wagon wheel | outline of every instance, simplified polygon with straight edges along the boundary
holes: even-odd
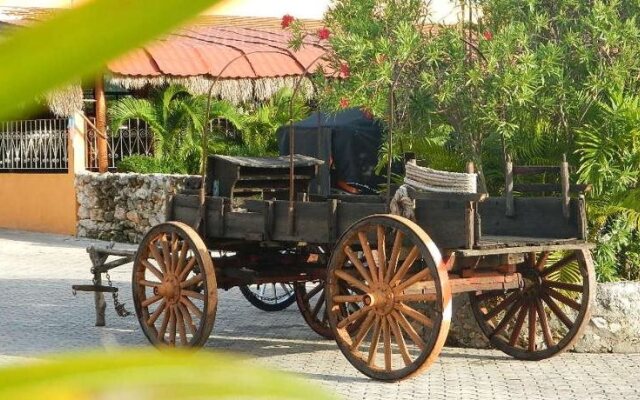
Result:
[[[133,267],[132,290],[136,314],[143,331],[151,343],[157,346],[201,347],[207,340],[214,324],[217,302],[217,289],[213,262],[205,245],[197,233],[187,225],[177,222],[167,222],[153,227],[144,237],[138,249]]]
[[[393,381],[407,378],[430,366],[440,353],[448,333],[451,315],[451,292],[446,271],[443,267],[440,252],[425,232],[410,220],[394,215],[374,215],[358,221],[345,232],[337,244],[328,268],[327,303],[330,324],[338,346],[352,365],[367,376],[380,380]],[[365,254],[365,262],[361,262],[355,254],[358,247]],[[350,313],[350,304],[360,307],[358,311]],[[350,331],[350,325],[359,324],[358,328]]]
[[[575,250],[533,253],[526,254],[524,262],[518,265],[517,269],[523,276],[525,283],[524,288],[508,291],[494,291],[470,293],[470,302],[475,317],[483,332],[494,346],[515,358],[529,360],[539,360],[551,357],[568,349],[580,338],[589,320],[590,308],[595,292],[595,273],[592,259],[588,250],[579,249]]]
[[[325,281],[323,280],[308,282],[296,282],[294,286],[295,288],[295,299],[299,309],[305,321],[314,332],[327,339],[333,339],[334,337],[329,323],[328,314],[326,310],[325,291]]]
[[[295,301],[294,286],[290,283],[266,283],[264,284],[256,284],[240,286],[239,288],[244,297],[254,306],[264,311],[270,312],[283,310],[290,306]]]

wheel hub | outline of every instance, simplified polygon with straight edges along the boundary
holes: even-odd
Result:
[[[176,304],[180,297],[180,286],[179,281],[175,275],[166,275],[162,283],[157,289],[157,294],[163,296],[169,304]]]
[[[381,286],[371,288],[374,289],[363,296],[363,301],[365,305],[373,308],[374,312],[380,315],[386,315],[390,313],[393,309],[394,305],[394,295],[392,290],[389,285],[386,284]]]

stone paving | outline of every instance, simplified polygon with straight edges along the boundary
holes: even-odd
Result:
[[[253,308],[236,289],[220,293],[216,325],[204,351],[230,351],[242,354],[256,363],[297,373],[346,399],[502,399],[515,398],[538,399],[640,399],[640,354],[566,354],[542,362],[529,362],[514,360],[497,351],[445,348],[439,359],[430,370],[416,378],[399,383],[388,384],[372,381],[357,372],[344,358],[333,342],[322,340],[307,327],[294,305],[285,311],[268,313]],[[108,349],[123,346],[147,346],[146,341],[134,317],[118,318],[110,303],[107,311],[107,328],[94,327],[93,295],[80,293],[74,298],[69,287],[73,283],[89,283],[89,260],[84,248],[93,241],[81,240],[69,237],[0,230],[0,364],[10,364],[36,358],[46,357],[47,353],[97,347]],[[131,293],[129,288],[130,266],[125,266],[111,274],[114,283],[121,288],[121,297],[131,309]]]

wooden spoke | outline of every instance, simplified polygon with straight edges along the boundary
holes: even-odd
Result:
[[[196,264],[197,262],[197,258],[195,257],[191,257],[184,268],[181,272],[179,276],[179,281],[184,281],[185,279],[191,271]]]
[[[163,258],[165,266],[166,267],[168,272],[173,272],[173,267],[171,261],[171,253],[169,244],[166,239],[166,235],[162,235],[160,242],[162,249]]]
[[[398,323],[403,330],[407,333],[415,345],[419,347],[423,351],[426,347],[425,343],[408,321],[404,315],[395,310],[390,313]]]
[[[166,300],[163,299],[159,306],[149,318],[147,321],[148,326],[149,325],[154,325],[156,321],[158,318],[166,308],[167,306]]]
[[[182,346],[186,346],[188,343],[186,332],[186,330],[185,321],[180,308],[177,304],[174,311],[176,315],[177,327],[180,339],[180,342]]]
[[[190,312],[194,314],[197,318],[202,318],[203,314],[201,310],[189,299],[186,297],[180,297],[180,302],[186,306]]]
[[[528,308],[529,308],[529,315],[528,346],[528,351],[533,352],[536,348],[536,311],[535,304],[531,303]],[[523,309],[525,308],[523,305]]]
[[[417,246],[413,246],[411,250],[405,259],[402,265],[391,279],[389,283],[393,286],[395,282],[396,283],[402,280],[409,269],[413,264],[417,258],[420,252]]]
[[[141,285],[149,287],[157,287],[161,286],[161,284],[160,282],[156,282],[145,280],[140,280],[137,282]]]
[[[401,332],[398,322],[394,320],[390,313],[387,317],[387,322],[391,329],[392,334],[395,338],[396,344],[397,344],[404,362],[405,366],[408,366],[413,362],[410,356],[405,342],[404,337]]]
[[[316,285],[312,290],[305,294],[304,299],[305,301],[309,301],[312,298],[322,290],[324,289],[324,284],[320,283],[321,284]]]
[[[505,298],[498,295],[499,291],[493,291],[484,296],[476,291],[469,294],[472,311],[481,329],[493,346],[518,359],[533,360],[542,360],[553,356],[571,348],[581,336],[589,321],[588,312],[595,295],[593,288],[595,281],[595,272],[592,258],[587,247],[567,250],[561,248],[557,250],[540,251],[525,254],[525,260],[517,264],[517,270],[525,280],[524,288],[514,290]],[[581,282],[564,283],[556,281],[563,269],[579,270]],[[493,297],[488,295],[493,292]]]
[[[188,240],[183,240],[181,249],[180,250],[178,259],[175,268],[175,274],[179,276],[181,276],[182,268],[184,267],[186,259],[187,254],[189,249],[189,245],[187,241]]]
[[[506,329],[507,325],[513,317],[520,307],[523,299],[518,299],[508,310],[503,318],[500,322],[495,328],[492,333],[492,337],[497,335],[501,333]]]
[[[133,265],[132,294],[137,317],[143,332],[152,344],[159,346],[165,345],[197,348],[205,344],[214,325],[217,302],[217,288],[215,270],[212,259],[202,237],[188,225],[174,220],[155,225],[145,234],[136,253]],[[191,274],[195,269],[197,273]],[[149,294],[151,288],[153,293]]]
[[[421,313],[413,308],[403,303],[398,303],[393,307],[403,314],[409,317],[427,327],[432,328],[433,326],[433,321],[425,315]]]
[[[316,319],[318,315],[322,306],[325,302],[325,291],[323,291],[318,301],[315,305],[312,311],[312,314]]]
[[[188,329],[191,334],[194,335],[196,334],[196,328],[191,316],[189,312],[186,307],[182,303],[178,303],[177,306],[179,309],[184,321],[185,325]]]
[[[402,248],[402,244],[404,236],[403,232],[397,229],[392,250],[391,255],[388,262],[387,269],[385,276],[385,283],[389,283],[397,267],[398,262],[400,254]]]
[[[489,321],[499,314],[500,312],[504,310],[516,300],[520,297],[518,292],[513,292],[493,309],[484,316],[485,320]]]
[[[391,338],[388,320],[383,317],[381,323],[382,321],[383,337],[385,370],[390,372],[392,368],[392,361],[391,357],[392,355],[391,342]]]
[[[365,255],[365,259],[366,259],[372,280],[374,283],[378,281],[377,267],[365,232],[359,231],[358,234],[359,241]]]
[[[336,303],[356,303],[363,302],[363,296],[361,295],[337,295],[333,297],[333,302]]]
[[[571,328],[573,324],[571,320],[559,307],[549,296],[549,295],[543,292],[542,297],[543,301],[547,304],[553,313],[562,321],[565,326],[569,329]]]
[[[351,262],[360,274],[365,280],[367,282],[371,283],[372,281],[371,276],[367,270],[350,247],[351,246],[345,246],[344,251],[347,256]]]
[[[368,312],[369,312],[370,308],[371,307],[366,306],[362,308],[349,315],[345,318],[342,320],[338,322],[337,327],[341,329],[353,323],[359,319]]]
[[[143,266],[147,269],[152,272],[152,274],[156,276],[159,280],[163,280],[165,278],[164,277],[163,273],[150,263],[148,260],[142,259],[141,262]]]
[[[152,304],[164,298],[160,295],[155,295],[149,298],[148,298],[141,302],[142,307],[147,307]]]
[[[549,348],[555,345],[548,322],[547,316],[542,303],[541,299],[536,299],[536,303],[537,313],[539,317],[540,323],[542,329],[543,337],[548,348]]]
[[[380,337],[382,325],[382,319],[378,315],[374,324],[374,330],[372,336],[367,362],[367,366],[373,367],[375,364],[375,359],[377,352],[378,345]]]
[[[197,284],[204,281],[204,277],[202,273],[199,274],[187,280],[180,283],[180,287],[183,288],[189,287]]]
[[[370,290],[364,283],[358,280],[348,273],[342,270],[336,270],[335,275],[339,278],[348,283],[352,286],[358,289],[359,289],[365,293],[369,292]]]
[[[386,239],[385,234],[384,227],[378,225],[376,230],[377,232],[377,248],[378,264],[379,262],[378,269],[379,275],[378,282],[383,282],[384,280],[387,267],[386,264],[386,256],[385,241]]]
[[[544,289],[548,295],[555,299],[572,308],[578,312],[581,308],[581,304],[559,292],[558,292],[553,289],[548,287]]]
[[[543,252],[538,259],[538,260],[535,267],[538,271],[540,271],[544,270],[550,252],[546,251],[548,252]]]
[[[577,252],[572,252],[572,253],[566,256],[552,265],[552,266],[542,271],[542,276],[545,277],[557,271],[558,271],[568,264],[572,262],[577,260]]]
[[[543,285],[549,287],[565,290],[577,292],[583,292],[584,288],[582,285],[568,283],[552,281],[550,280],[543,280]]]
[[[182,290],[181,293],[185,296],[191,297],[196,299],[203,300],[204,302],[205,297],[203,294],[199,293],[189,290]]]
[[[169,342],[171,345],[175,345],[176,341],[176,330],[177,320],[176,316],[175,309],[174,307],[170,307],[169,310],[170,310],[169,331]]]
[[[171,263],[172,269],[177,275],[177,269],[179,254],[177,250],[178,242],[178,237],[175,232],[172,232],[171,237],[170,250],[171,248]]]
[[[485,321],[488,321],[494,318],[508,307],[515,301],[520,297],[520,293],[516,292],[513,292],[503,300],[492,310],[487,313],[484,317]]]
[[[402,292],[408,288],[415,283],[424,280],[428,279],[431,275],[429,269],[423,269],[405,281],[399,284],[393,290],[394,294],[398,294]]]
[[[521,307],[520,311],[517,317],[516,323],[509,339],[509,344],[512,346],[516,346],[517,340],[521,332],[527,312],[527,307]]]
[[[377,315],[373,312],[369,312],[363,322],[358,329],[351,345],[351,350],[355,350],[359,347],[376,320]]]
[[[153,242],[149,243],[149,244],[148,248],[151,253],[152,257],[155,259],[163,274],[167,273],[167,268],[164,262],[164,260],[157,248],[156,243],[154,240]]]
[[[158,329],[157,338],[160,342],[164,342],[164,338],[169,321],[171,313],[171,307],[166,306],[168,307],[165,307],[163,321],[159,330]]]

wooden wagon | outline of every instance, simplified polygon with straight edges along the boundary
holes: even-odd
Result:
[[[132,289],[136,313],[145,336],[156,346],[199,347],[206,342],[214,325],[218,290],[255,283],[293,283],[303,316],[310,327],[323,336],[334,338],[349,362],[367,376],[391,382],[409,377],[431,365],[440,353],[448,333],[452,310],[452,295],[466,293],[480,328],[495,347],[514,357],[533,361],[550,357],[572,347],[587,324],[595,283],[593,264],[586,239],[585,199],[568,194],[586,188],[569,185],[567,163],[557,167],[507,167],[506,197],[488,198],[485,194],[408,191],[415,204],[413,220],[389,213],[388,199],[378,196],[315,196],[308,193],[309,183],[316,177],[321,160],[300,156],[279,158],[209,157],[206,186],[179,194],[170,199],[167,222],[151,228],[136,252],[112,264],[94,263],[95,288],[100,288],[100,274],[133,259]],[[558,185],[514,185],[513,174],[558,173],[562,178]],[[513,197],[513,192],[561,192],[561,197]]]

